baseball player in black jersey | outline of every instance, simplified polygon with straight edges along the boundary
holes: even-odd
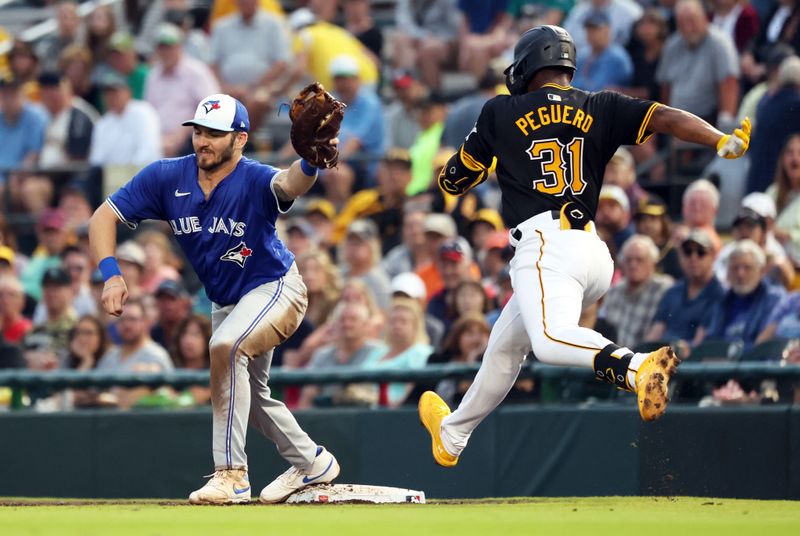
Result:
[[[419,405],[420,418],[431,435],[435,462],[447,467],[455,465],[473,430],[502,401],[515,382],[525,355],[532,350],[539,361],[556,365],[592,368],[598,378],[637,394],[640,415],[646,422],[659,418],[666,410],[668,383],[680,362],[668,346],[649,354],[635,353],[578,324],[582,308],[600,298],[610,286],[614,266],[605,243],[597,237],[593,221],[606,164],[620,145],[641,144],[654,133],[670,134],[680,139],[716,148],[720,157],[739,158],[749,146],[750,123],[747,118],[733,134],[726,135],[695,115],[654,102],[632,98],[610,91],[591,93],[569,86],[575,70],[575,46],[569,33],[557,26],[539,26],[527,31],[515,46],[513,63],[505,72],[510,96],[498,96],[485,103],[477,123],[456,154],[452,156],[438,178],[441,190],[460,196],[496,172],[502,195],[502,211],[516,253],[509,264],[514,293],[492,330],[481,368],[458,409],[453,414],[436,393],[424,392]]]

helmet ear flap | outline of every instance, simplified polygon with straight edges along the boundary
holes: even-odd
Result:
[[[512,63],[506,70],[504,74],[506,75],[506,85],[511,95],[522,95],[525,91],[524,87],[525,83],[524,77],[526,68],[525,66],[526,62],[523,60],[518,63]]]
[[[514,64],[512,64],[504,71],[505,79],[505,84],[511,95],[515,95],[514,88],[515,77],[514,72]]]

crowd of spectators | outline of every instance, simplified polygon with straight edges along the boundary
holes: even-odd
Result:
[[[612,287],[600,303],[587,305],[580,321],[633,349],[668,342],[686,359],[800,360],[800,293],[800,57],[800,4],[795,0],[677,0],[395,0],[391,16],[379,23],[369,0],[305,0],[285,8],[276,0],[214,0],[207,9],[188,0],[124,1],[92,7],[69,0],[47,2],[57,30],[31,43],[6,32],[8,52],[0,60],[0,188],[3,210],[0,216],[0,367],[149,373],[209,367],[210,303],[171,237],[181,229],[154,221],[133,232],[122,227],[117,257],[131,296],[119,319],[100,314],[102,279],[88,250],[87,221],[96,205],[140,168],[155,159],[191,153],[191,130],[180,126],[203,96],[222,90],[248,105],[252,128],[247,153],[277,166],[294,158],[282,105],[307,82],[319,80],[348,106],[341,129],[339,167],[322,172],[316,185],[279,224],[279,234],[294,254],[308,290],[309,309],[299,329],[272,355],[272,367],[319,369],[343,366],[379,369],[413,369],[432,363],[480,362],[493,323],[513,292],[507,265],[513,254],[499,209],[499,190],[493,178],[459,199],[441,193],[434,177],[473,126],[484,102],[503,91],[502,69],[510,63],[516,38],[535,24],[561,24],[572,33],[579,51],[573,86],[590,91],[610,89],[684,108],[728,132],[747,114],[755,125],[750,154],[738,168],[691,176],[682,197],[659,198],[683,164],[709,161],[709,154],[655,137],[639,147],[621,148],[609,161],[596,217],[597,229],[616,261]],[[424,388],[435,388],[447,401],[457,404],[470,382],[446,379],[434,385],[395,383],[289,388],[282,395],[289,407],[351,404],[394,407],[414,403]],[[208,389],[198,387],[179,392],[136,389],[84,390],[30,401],[41,408],[208,404]],[[713,404],[778,398],[733,381],[721,386],[696,386],[685,393]],[[516,384],[508,400],[530,402],[541,399],[541,386],[531,379]],[[720,190],[737,190],[732,218],[721,225]]]

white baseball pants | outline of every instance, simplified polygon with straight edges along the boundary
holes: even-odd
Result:
[[[511,244],[517,248],[509,265],[514,295],[504,308],[492,330],[479,372],[457,410],[442,421],[441,435],[444,445],[451,454],[459,456],[475,428],[501,403],[515,383],[525,356],[532,349],[538,360],[548,364],[592,368],[596,354],[612,342],[593,330],[577,326],[582,308],[598,300],[609,288],[613,273],[613,263],[606,245],[595,233],[593,223],[590,230],[562,230],[559,218],[548,211],[528,219],[513,230]]]

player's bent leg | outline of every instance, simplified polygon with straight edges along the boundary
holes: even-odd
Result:
[[[310,485],[320,484],[332,482],[340,473],[340,467],[335,457],[322,446],[318,446],[313,463],[308,469],[302,470],[292,466],[261,491],[259,499],[262,503],[270,504],[283,502],[293,493]]]
[[[640,414],[643,420],[648,421],[656,420],[665,412],[668,401],[668,385],[680,362],[670,347],[664,347],[649,354],[634,353],[629,349],[617,346],[603,337],[601,343],[608,343],[593,357],[592,366],[598,379],[606,381],[621,389],[636,392]],[[596,300],[608,289],[613,271],[613,265],[606,245],[590,233],[581,237],[588,240],[585,249],[596,261],[585,276],[584,303],[588,300]],[[552,331],[553,338],[562,338],[562,340],[592,340],[594,345],[600,341],[586,334],[576,334],[573,327],[561,328],[558,322],[563,318],[559,316],[555,321],[555,327]],[[544,299],[545,308],[551,307],[557,310],[562,307],[556,295],[555,300]],[[543,275],[545,280],[553,276],[547,271],[548,265],[544,262]],[[588,259],[583,264],[588,265]]]
[[[273,399],[268,385],[269,371],[272,355],[272,350],[264,356],[251,360],[248,366],[251,387],[250,424],[268,438],[276,444],[278,452],[293,466],[303,469],[310,469],[315,460],[317,445],[300,426],[288,408],[280,401]]]
[[[592,368],[597,378],[623,389],[637,392],[641,417],[645,420],[654,420],[664,413],[667,402],[668,382],[677,367],[678,362],[671,350],[665,348],[651,354],[635,354],[630,350],[616,345],[596,332],[578,325],[582,305],[587,300],[600,295],[608,286],[611,265],[606,248],[592,232],[552,232],[536,230],[520,243],[517,253],[512,262],[512,280],[526,330],[529,334],[534,352],[540,361],[556,365]]]
[[[534,261],[516,264],[514,271],[514,288],[525,329],[530,339],[534,353],[539,361],[554,365],[592,368],[594,356],[611,342],[595,331],[578,325],[583,300],[584,290],[581,279],[571,275],[566,268],[552,267]]]
[[[275,443],[280,453],[292,466],[261,491],[260,500],[265,503],[283,502],[289,495],[309,485],[331,482],[339,475],[340,469],[336,458],[324,448],[316,445],[299,425],[294,417],[282,402],[272,399],[268,385],[269,373],[273,348],[287,339],[301,322],[307,306],[306,289],[295,266],[283,277],[283,290],[275,299],[274,306],[242,341],[241,348],[244,355],[257,356],[248,363],[251,402],[249,420],[261,432]],[[256,295],[262,293],[269,294],[269,289],[260,287],[251,292]],[[250,293],[242,299],[243,303],[250,298]]]
[[[251,394],[248,367],[250,359],[265,353],[289,336],[299,323],[306,306],[305,289],[295,268],[278,280],[257,287],[249,292],[233,307],[218,308],[211,314],[215,328],[210,342],[211,364],[211,387],[213,414],[213,449],[215,469],[246,468],[245,442],[247,425],[250,415]]]
[[[677,369],[679,361],[668,346],[650,354],[634,354],[630,349],[618,346],[595,331],[578,326],[581,308],[587,297],[599,296],[607,288],[611,266],[605,246],[591,233],[557,233],[538,232],[534,239],[525,242],[512,263],[512,279],[527,332],[530,336],[534,352],[540,361],[556,365],[592,368],[597,378],[610,383],[622,389],[636,392],[641,416],[646,421],[655,420],[664,413],[668,400],[668,382]]]
[[[246,470],[240,469],[222,469],[215,472],[203,487],[191,493],[189,497],[189,502],[196,505],[207,504],[226,504],[247,503],[251,502],[251,488]]]
[[[503,309],[492,329],[486,350],[479,371],[457,410],[442,420],[441,431],[441,442],[445,450],[452,455],[458,456],[465,447],[472,433],[478,426],[503,400],[514,385],[525,357],[532,348],[524,326],[516,297],[514,295]]]

